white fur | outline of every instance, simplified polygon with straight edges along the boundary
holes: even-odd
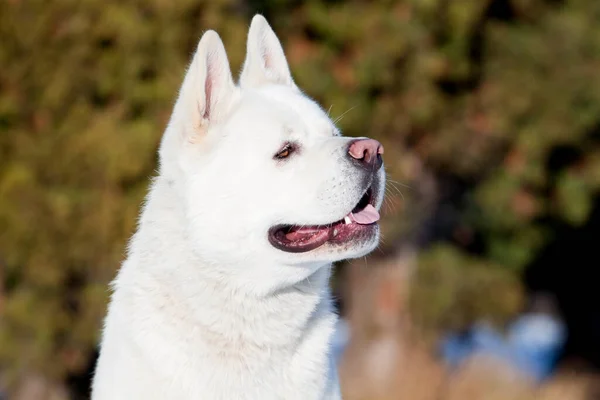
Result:
[[[238,87],[234,85],[223,44],[215,32],[209,31],[203,36],[187,73],[160,148],[160,170],[151,187],[125,262],[113,284],[114,290],[105,323],[100,355],[93,383],[92,400],[171,399],[340,399],[340,392],[329,344],[336,318],[331,308],[328,282],[332,261],[365,255],[377,245],[378,237],[341,247],[327,244],[309,252],[294,254],[275,249],[267,239],[267,229],[277,224],[325,224],[344,218],[364,193],[364,175],[347,160],[348,139],[341,137],[332,122],[318,105],[302,94],[293,81],[281,45],[263,16],[255,16],[249,30],[247,56]],[[289,139],[301,144],[301,150],[282,163],[272,157]],[[381,205],[383,185],[379,185],[377,208]],[[383,168],[376,178],[384,182]]]

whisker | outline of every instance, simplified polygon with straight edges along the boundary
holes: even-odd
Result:
[[[397,185],[413,190],[414,188],[404,183],[399,182],[392,179],[386,178],[386,182],[392,183],[396,185]]]
[[[383,245],[387,245],[387,243],[386,243],[384,238],[383,235],[380,235],[380,245],[383,244]]]
[[[306,280],[308,284],[311,289],[314,289],[311,282],[310,281],[310,276],[306,278]]]
[[[393,198],[395,194],[399,194],[401,197],[404,202],[405,200],[404,193],[397,188],[392,186],[392,188],[395,190],[393,191],[392,192],[391,188],[386,186],[385,191],[386,189],[386,194],[387,194]]]
[[[354,106],[349,109],[333,120],[333,124],[337,124],[346,114],[355,108],[357,107],[355,106]]]
[[[391,213],[395,213],[396,211],[396,204],[394,201],[387,197],[385,197],[384,200],[384,206],[385,206],[387,211],[388,211]]]
[[[391,182],[387,182],[386,185],[387,188],[389,188],[393,189],[398,192],[400,192],[400,189],[395,183]]]
[[[390,193],[399,193],[400,191],[400,189],[392,184],[393,183],[387,183],[385,187]]]

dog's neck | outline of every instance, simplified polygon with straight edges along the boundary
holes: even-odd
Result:
[[[222,270],[208,264],[197,257],[187,241],[184,226],[184,217],[176,205],[177,201],[167,186],[173,185],[161,176],[154,183],[143,213],[138,231],[131,242],[129,256],[114,285],[144,298],[137,302],[160,310],[174,320],[165,322],[187,325],[193,331],[201,330],[214,347],[230,347],[240,343],[249,344],[256,349],[290,348],[290,343],[298,343],[309,325],[327,320],[325,328],[331,330],[335,318],[331,309],[328,283],[331,264],[308,269],[304,278],[256,290],[256,282],[262,280],[253,265],[237,266],[235,275],[225,276]],[[132,285],[137,287],[136,291],[131,290]]]

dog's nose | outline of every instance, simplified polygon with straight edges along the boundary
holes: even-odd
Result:
[[[373,139],[359,139],[352,142],[348,148],[348,152],[352,159],[358,161],[360,166],[370,171],[377,171],[382,165],[382,155],[384,151],[383,146],[377,141]]]

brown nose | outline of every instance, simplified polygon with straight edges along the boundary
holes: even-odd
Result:
[[[358,162],[361,167],[370,171],[377,171],[382,165],[382,155],[384,151],[383,146],[377,141],[373,139],[359,139],[352,142],[348,148],[348,152],[351,157]]]

